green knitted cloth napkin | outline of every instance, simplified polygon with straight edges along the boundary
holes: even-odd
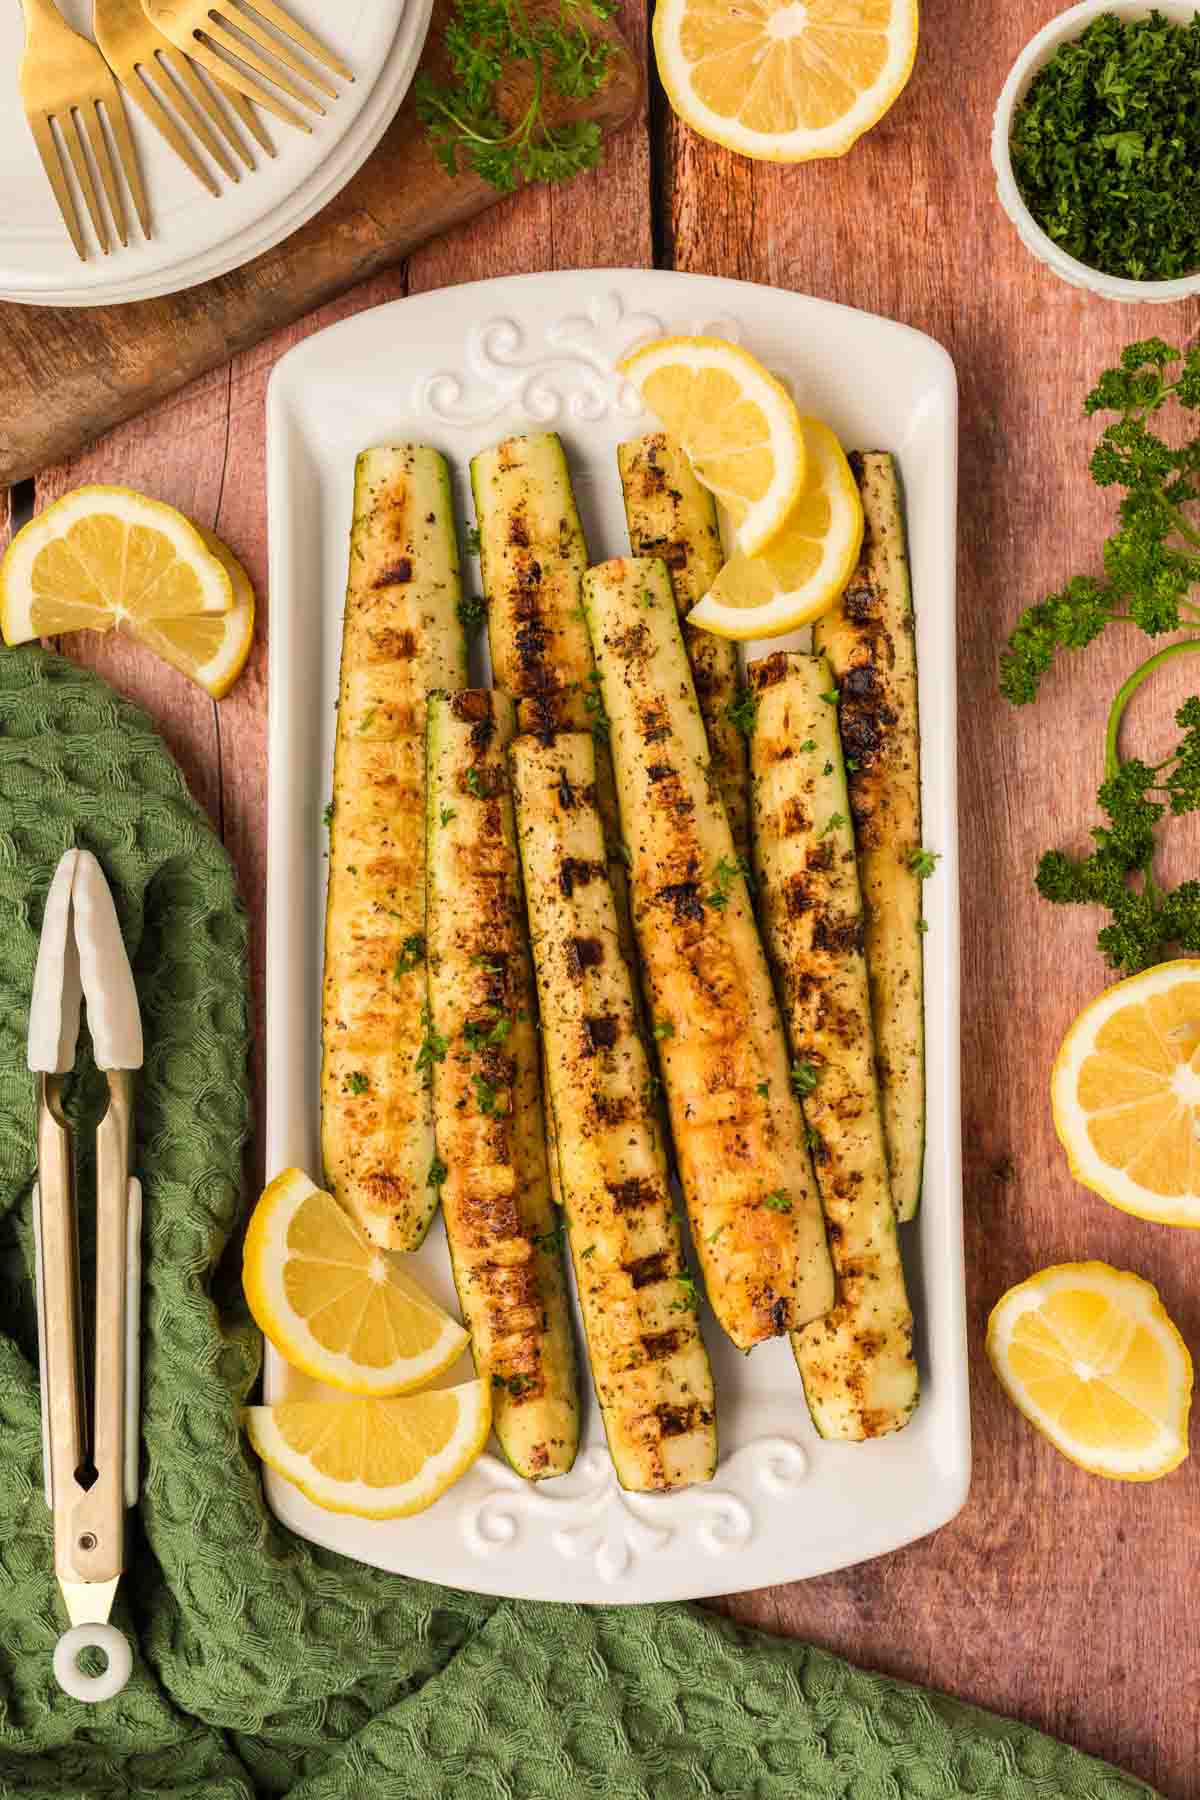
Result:
[[[0,1393],[0,1794],[53,1797],[338,1800],[685,1800],[704,1794],[763,1800],[929,1800],[967,1793],[992,1800],[1118,1800],[1150,1789],[1023,1726],[853,1667],[816,1649],[747,1632],[689,1606],[603,1609],[497,1602],[364,1568],[292,1537],[270,1515],[237,1416],[258,1375],[260,1345],[225,1252],[243,1208],[242,1155],[248,1132],[246,926],[229,861],[148,720],[94,677],[35,649],[0,653]],[[133,1680],[116,1700],[91,1709],[63,1697],[52,1680],[51,1654],[65,1623],[53,1575],[50,1522],[42,1497],[30,1206],[34,1161],[32,1085],[24,1064],[27,1014],[44,894],[59,855],[74,843],[96,852],[113,886],[143,1008],[147,1053],[137,1097],[137,1165],[145,1190],[141,1495],[114,1619],[136,1645]],[[81,1067],[72,1100],[83,1115],[95,1080]]]

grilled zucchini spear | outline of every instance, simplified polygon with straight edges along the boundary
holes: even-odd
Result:
[[[801,1110],[791,1086],[784,1036],[741,864],[715,782],[666,567],[655,559],[613,560],[587,572],[584,602],[610,716],[624,836],[630,852],[633,909],[690,1223],[713,1309],[729,1337],[742,1349],[820,1316],[833,1305],[833,1278]]]
[[[860,892],[835,707],[828,700],[833,681],[826,658],[780,652],[749,666],[748,675],[758,701],[752,748],[752,806],[759,913],[774,969],[794,1061],[805,1089],[804,1114],[816,1138],[813,1157],[827,1220],[838,1294],[833,1311],[792,1335],[793,1347],[816,1428],[825,1437],[862,1441],[905,1425],[918,1402],[918,1378],[912,1351],[912,1321],[900,1257],[876,1078]]]
[[[672,1488],[711,1478],[716,1460],[715,1397],[667,1179],[666,1160],[651,1095],[650,1069],[636,1023],[633,979],[621,949],[595,794],[595,750],[590,734],[569,733],[548,741],[522,735],[510,753],[566,1220],[593,1376],[618,1480],[633,1492]]]
[[[597,741],[597,795],[625,952],[632,956],[633,944],[606,719],[581,601],[581,583],[589,560],[563,447],[555,433],[511,437],[472,458],[471,470],[494,681],[516,702],[518,732],[546,736],[560,730],[590,730]]]
[[[860,563],[835,608],[814,626],[814,649],[828,658],[840,696],[839,714],[842,746],[850,765],[848,787],[857,844],[878,1067],[893,1196],[899,1220],[911,1220],[918,1210],[923,1169],[925,1121],[920,771],[917,673],[912,600],[901,498],[894,458],[885,452],[866,452],[850,456],[863,501],[865,529]]]
[[[660,558],[666,564],[681,622],[709,588],[725,561],[713,496],[697,480],[679,443],[664,432],[655,432],[618,446],[618,460],[632,554]],[[739,698],[740,684],[736,645],[682,622],[682,632],[708,741],[712,770],[723,798],[736,849],[748,854],[748,766],[745,737],[731,714]]]
[[[460,598],[457,546],[446,465],[436,450],[406,445],[367,451],[357,458],[331,808],[323,999],[322,1152],[329,1186],[377,1243],[394,1250],[414,1250],[424,1237],[438,1198],[428,1179],[434,1148],[430,1096],[417,1065],[424,1035],[425,977],[425,718],[427,689],[466,682],[465,642],[456,609]]]
[[[551,1198],[543,1127],[533,972],[530,964],[506,752],[513,730],[513,704],[500,692],[469,690],[430,694],[428,724],[428,1025],[425,1060],[432,1077],[442,1208],[458,1292],[479,1372],[492,1381],[494,1429],[505,1455],[519,1474],[534,1480],[563,1473],[573,1464],[580,1433],[576,1371],[555,1210]]]

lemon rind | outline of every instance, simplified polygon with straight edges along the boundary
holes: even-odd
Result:
[[[1194,1376],[1190,1352],[1152,1283],[1131,1271],[1118,1270],[1099,1261],[1056,1264],[1031,1276],[1008,1290],[990,1311],[986,1333],[986,1351],[998,1380],[1017,1409],[1060,1453],[1082,1470],[1113,1480],[1144,1482],[1160,1479],[1184,1462],[1189,1455],[1188,1425]],[[1045,1297],[1063,1288],[1078,1287],[1135,1300],[1137,1321],[1152,1326],[1175,1354],[1170,1359],[1178,1377],[1174,1394],[1173,1427],[1160,1421],[1160,1452],[1150,1445],[1118,1467],[1119,1457],[1102,1462],[1063,1435],[1012,1378],[1005,1357],[1016,1321],[1027,1311],[1038,1310]]]
[[[674,112],[698,134],[752,160],[792,164],[844,156],[864,134],[879,122],[907,87],[915,62],[919,36],[918,0],[896,6],[888,32],[891,48],[885,67],[871,88],[861,91],[857,102],[846,114],[821,130],[800,129],[790,134],[766,134],[733,124],[726,115],[716,113],[698,97],[689,79],[677,80],[677,70],[689,68],[677,46],[686,0],[658,0],[652,32],[658,74]]]
[[[1200,959],[1179,958],[1127,977],[1106,989],[1079,1014],[1065,1036],[1051,1071],[1050,1094],[1055,1130],[1066,1153],[1072,1177],[1119,1211],[1149,1222],[1200,1230],[1200,1194],[1193,1197],[1194,1205],[1181,1207],[1179,1196],[1164,1196],[1158,1206],[1149,1192],[1099,1158],[1086,1133],[1086,1114],[1079,1109],[1076,1099],[1078,1076],[1085,1058],[1094,1050],[1097,1033],[1110,1016],[1132,998],[1128,990],[1135,987],[1146,997],[1169,990],[1180,979],[1200,979]],[[1072,1132],[1068,1121],[1073,1115],[1082,1122],[1078,1133]]]
[[[840,521],[831,520],[830,537],[840,528],[845,539],[833,576],[825,576],[808,599],[796,599],[805,589],[781,593],[760,607],[736,608],[717,597],[713,588],[703,595],[687,615],[687,624],[728,640],[745,641],[774,638],[814,622],[830,611],[847,585],[860,557],[864,526],[863,508],[839,440],[822,421],[805,417],[801,419],[805,437],[807,467],[811,470],[817,460],[830,479],[823,480],[820,491],[829,495],[832,509],[844,505],[849,516]],[[787,521],[774,541],[787,532]]]
[[[249,1308],[260,1330],[289,1365],[324,1384],[361,1397],[392,1398],[415,1392],[449,1369],[467,1347],[470,1334],[430,1298],[427,1309],[444,1320],[441,1334],[421,1357],[404,1359],[402,1376],[396,1375],[397,1363],[373,1372],[343,1353],[332,1354],[322,1346],[305,1323],[289,1309],[278,1275],[284,1265],[287,1229],[297,1207],[310,1193],[322,1191],[301,1170],[287,1169],[269,1183],[255,1209],[247,1229],[243,1255],[243,1286]]]
[[[793,415],[798,429],[781,442],[771,439],[777,467],[771,487],[762,499],[752,503],[736,529],[739,548],[749,555],[759,554],[782,528],[802,491],[806,474],[806,450],[800,416],[789,390],[746,349],[725,339],[700,334],[692,336],[674,335],[657,338],[629,353],[618,365],[618,372],[642,393],[639,380],[672,362],[697,369],[722,363],[736,372],[749,398],[756,401],[768,417],[782,405]]]
[[[161,532],[189,562],[198,567],[202,591],[212,603],[196,609],[198,613],[230,612],[234,603],[233,585],[228,570],[206,545],[198,528],[177,509],[127,487],[111,484],[88,484],[66,494],[28,522],[14,537],[0,564],[0,632],[9,646],[28,641],[38,635],[32,624],[32,570],[37,554],[81,519],[106,509],[96,501],[119,500],[118,515],[130,523],[141,523]],[[12,600],[17,583],[21,594],[21,609],[18,615]]]
[[[450,1391],[459,1396],[459,1424],[445,1448],[428,1459],[415,1479],[392,1489],[380,1489],[361,1482],[339,1483],[313,1469],[311,1461],[292,1450],[276,1426],[273,1406],[256,1406],[245,1409],[244,1418],[249,1439],[260,1460],[322,1510],[372,1520],[384,1520],[413,1516],[435,1504],[466,1472],[485,1447],[491,1426],[490,1389],[479,1379]],[[393,1500],[379,1502],[382,1494],[392,1494]],[[473,1391],[470,1403],[461,1397]],[[473,1411],[463,1411],[469,1403]]]

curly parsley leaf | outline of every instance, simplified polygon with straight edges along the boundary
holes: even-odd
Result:
[[[611,41],[588,30],[588,19],[603,20],[612,12],[612,0],[559,0],[557,11],[531,15],[521,0],[458,0],[444,37],[449,77],[440,83],[427,73],[418,75],[414,88],[418,116],[441,164],[453,175],[469,169],[503,193],[534,181],[563,181],[598,162],[601,142],[600,128],[592,121],[550,123],[547,100],[580,101],[594,96],[605,83],[612,54]],[[505,117],[501,95],[514,75],[529,86],[529,98],[516,119]]]

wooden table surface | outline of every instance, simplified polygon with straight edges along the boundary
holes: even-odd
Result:
[[[1140,659],[1141,640],[1116,632],[1053,679],[1037,707],[1016,713],[996,696],[996,654],[1016,610],[1072,573],[1096,568],[1112,505],[1089,484],[1084,461],[1097,427],[1081,417],[1082,395],[1126,340],[1156,332],[1186,344],[1200,325],[1195,305],[1131,309],[1100,302],[1064,286],[1024,252],[994,199],[987,146],[994,98],[1020,45],[1058,9],[1052,0],[966,7],[958,0],[923,0],[922,43],[912,83],[884,122],[843,161],[779,169],[739,160],[678,126],[653,87],[645,115],[611,144],[604,168],[561,192],[526,192],[247,354],[37,483],[39,504],[83,480],[128,482],[170,500],[226,537],[249,566],[262,600],[262,627],[247,673],[219,708],[127,643],[90,639],[63,643],[151,711],[234,856],[254,923],[254,986],[262,1007],[267,589],[263,395],[273,361],[301,336],[377,302],[491,275],[594,265],[653,265],[735,276],[851,304],[905,321],[942,341],[956,361],[961,391],[960,610],[964,1154],[975,1469],[970,1501],[952,1524],[910,1549],[826,1578],[730,1598],[722,1605],[739,1619],[821,1643],[857,1661],[1022,1717],[1139,1775],[1177,1800],[1200,1796],[1200,1639],[1194,1603],[1200,1460],[1151,1485],[1108,1483],[1078,1471],[1031,1431],[1000,1393],[981,1350],[987,1311],[1006,1286],[1049,1262],[1098,1256],[1152,1278],[1193,1350],[1200,1355],[1200,1237],[1127,1219],[1073,1183],[1053,1133],[1047,1097],[1050,1060],[1069,1019],[1107,980],[1088,915],[1039,902],[1030,877],[1041,848],[1079,840],[1093,819],[1106,709],[1117,682]],[[1169,739],[1173,676],[1142,705],[1149,741]],[[645,0],[624,0],[623,24],[635,46],[646,46]],[[1172,861],[1195,864],[1196,837],[1174,827]]]

